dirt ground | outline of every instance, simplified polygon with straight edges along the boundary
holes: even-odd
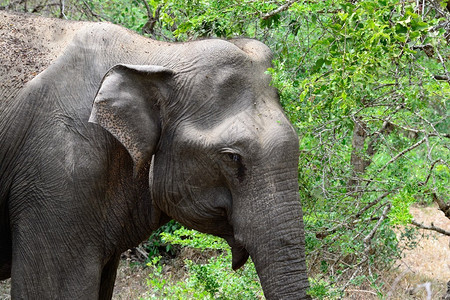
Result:
[[[423,235],[416,248],[405,252],[404,258],[397,262],[398,268],[385,275],[385,286],[382,292],[385,299],[442,299],[447,289],[446,284],[450,279],[450,238],[430,231],[420,230]],[[145,299],[148,294],[147,278],[151,270],[134,263],[128,259],[121,262],[118,272],[113,299],[117,300],[128,299]],[[433,222],[435,226],[450,230],[450,222],[436,206],[426,207],[415,206],[410,209],[416,221],[429,225]],[[345,299],[380,299],[373,290],[355,289],[349,288]],[[9,300],[9,281],[0,281],[0,300]],[[183,256],[191,256],[191,253],[183,253]],[[175,272],[176,266],[168,272]]]
[[[113,298],[115,300],[127,300],[145,298],[148,288],[146,282],[146,278],[148,277],[150,270],[149,268],[145,268],[129,261],[123,260],[120,264],[118,271]],[[0,281],[0,300],[10,300],[10,279],[5,281]]]
[[[382,292],[384,299],[396,299],[400,300],[413,299],[441,300],[446,293],[447,289],[447,283],[450,279],[450,237],[427,230],[419,230],[421,237],[418,242],[418,246],[411,250],[406,250],[403,255],[403,258],[396,263],[394,268],[388,273],[383,275],[384,288]],[[450,220],[437,208],[437,204],[427,207],[415,206],[411,207],[410,211],[416,221],[429,226],[432,223],[436,226],[444,229],[450,231]],[[346,299],[359,299],[363,300],[380,299],[374,291],[369,289],[348,289]]]
[[[145,298],[148,292],[148,288],[146,279],[151,271],[150,268],[144,268],[129,261],[122,261],[119,267],[113,297],[114,300],[124,300]]]
[[[404,253],[404,258],[398,262],[399,266],[399,273],[395,279],[389,291],[394,293],[400,289],[407,291],[412,296],[420,296],[417,298],[408,298],[411,299],[441,299],[446,292],[447,288],[447,282],[450,281],[450,237],[426,230],[419,230],[423,235],[416,248]],[[411,208],[411,212],[417,222],[430,226],[431,222],[436,226],[449,231],[450,229],[450,220],[445,217],[444,213],[438,210],[437,205],[427,207],[420,207],[416,206]]]

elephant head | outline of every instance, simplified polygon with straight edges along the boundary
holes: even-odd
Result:
[[[254,262],[267,299],[307,298],[306,291],[308,287],[304,251],[304,239],[301,206],[299,201],[297,176],[298,142],[297,135],[282,110],[276,90],[270,86],[270,76],[264,74],[271,62],[271,53],[263,44],[250,40],[236,40],[229,43],[215,39],[173,46],[171,55],[163,52],[151,60],[159,65],[115,65],[105,76],[95,99],[90,121],[101,125],[124,145],[133,159],[136,172],[151,163],[150,189],[155,206],[169,216],[190,228],[223,237],[232,248],[234,270],[241,267],[250,255]]]

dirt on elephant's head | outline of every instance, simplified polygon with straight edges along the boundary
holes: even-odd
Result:
[[[11,13],[0,11],[0,101],[4,101],[11,98],[26,83],[48,67],[60,54],[68,44],[78,28],[82,27],[83,23],[44,18],[25,14]]]

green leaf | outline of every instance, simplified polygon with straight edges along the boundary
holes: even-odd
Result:
[[[419,19],[414,19],[411,23],[411,27],[414,31],[418,30],[421,31],[426,30],[430,27],[429,26],[428,24],[424,22]]]
[[[395,32],[398,34],[406,34],[408,31],[408,27],[403,25],[399,23],[395,26]]]
[[[321,69],[324,64],[325,64],[326,60],[321,57],[321,58],[318,59],[312,68],[311,71],[312,74],[317,72]]]

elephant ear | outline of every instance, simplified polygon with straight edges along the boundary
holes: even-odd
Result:
[[[129,65],[121,64],[113,67],[107,72],[102,81],[94,101],[89,122],[99,124],[123,144],[131,156],[135,166],[135,171],[139,170],[146,162],[150,162],[151,158],[155,151],[161,134],[161,128],[160,103],[165,101],[171,94],[171,79],[174,71],[160,66],[144,65]]]

